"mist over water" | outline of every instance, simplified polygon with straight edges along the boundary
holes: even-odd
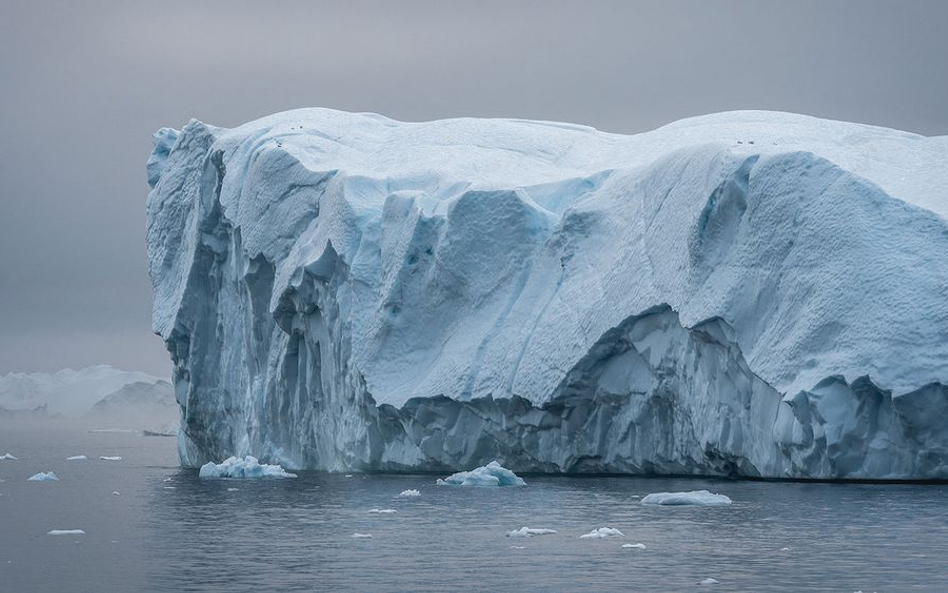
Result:
[[[780,591],[937,590],[948,580],[948,490],[941,486],[780,483],[692,479],[526,476],[526,488],[465,488],[436,486],[432,475],[345,475],[303,471],[297,480],[200,480],[196,470],[178,468],[174,439],[143,437],[131,432],[102,433],[60,423],[0,423],[0,454],[11,452],[19,461],[0,461],[0,581],[8,591],[205,590],[459,590],[691,590],[705,577],[719,580],[718,590]],[[730,496],[735,502],[729,507],[644,507],[638,501],[649,492],[706,489]],[[601,526],[621,529],[626,538],[589,541],[577,537]],[[554,529],[557,534],[514,540],[504,534],[523,526]],[[26,482],[26,478],[39,471],[55,471],[60,482]],[[46,536],[51,529],[84,529],[81,536]],[[417,499],[396,496],[409,487],[421,490]],[[645,543],[646,549],[622,549],[622,543]],[[372,508],[397,510],[392,514],[369,514]],[[68,456],[86,454],[88,461],[65,461]],[[355,532],[372,534],[372,539],[353,539]],[[99,456],[122,456],[122,461],[102,461]]]

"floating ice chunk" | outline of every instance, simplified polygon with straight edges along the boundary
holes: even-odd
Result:
[[[367,511],[371,514],[393,514],[397,512],[396,510],[392,509],[380,509],[374,508]]]
[[[697,583],[700,585],[707,586],[712,585],[719,584],[719,581],[713,578],[706,578]]]
[[[76,456],[71,456],[66,458],[67,461],[72,461],[87,460],[87,457],[84,455],[74,455]]]
[[[516,549],[520,550],[525,549],[525,546],[509,545],[510,549]]]
[[[100,456],[99,458],[100,460],[113,461],[118,461],[122,460],[122,456]]]
[[[14,461],[18,460],[18,458],[8,453],[3,454],[5,455],[0,456],[0,460],[14,460]]]
[[[524,526],[517,530],[510,531],[506,533],[506,537],[517,538],[524,538],[542,535],[557,534],[555,530],[543,528],[531,528]]]
[[[623,544],[622,543],[621,548],[632,549],[646,549],[646,545],[642,543],[634,543],[636,544],[626,543],[628,544]]]
[[[120,492],[118,491],[112,491],[111,495],[114,496],[119,496],[120,494]]]
[[[421,495],[420,491],[416,489],[408,489],[401,492],[398,496],[401,497],[420,497]]]
[[[282,478],[297,478],[296,474],[286,472],[280,465],[260,464],[256,458],[248,455],[243,459],[231,457],[219,464],[208,462],[200,468],[199,478],[265,478],[269,477]]]
[[[372,535],[370,534],[360,533],[356,532],[358,533],[353,533],[351,537],[357,539],[371,539]]]
[[[27,481],[59,481],[58,476],[54,472],[50,471],[48,472],[40,472],[28,478]]]
[[[47,532],[48,535],[52,535],[56,536],[63,535],[83,535],[87,532],[81,529],[54,529]]]
[[[581,535],[579,539],[603,539],[613,537],[624,537],[624,534],[620,530],[607,527],[602,527],[585,534]]]
[[[228,490],[226,491],[230,492],[234,492],[238,491],[238,488],[235,488],[231,487],[226,489]]]
[[[790,551],[790,548],[788,547],[784,547],[779,550],[783,552]]]
[[[354,476],[351,474],[347,474],[343,477],[347,478],[351,478]]]
[[[473,486],[524,486],[525,482],[513,472],[503,467],[497,461],[493,461],[488,464],[470,471],[456,473],[444,479],[437,480],[438,485]]]
[[[730,505],[732,502],[730,498],[724,495],[711,493],[707,490],[698,490],[700,491],[678,492],[667,492],[653,493],[648,495],[641,500],[641,504],[645,505],[668,506],[685,506],[689,505],[698,506],[719,506]]]

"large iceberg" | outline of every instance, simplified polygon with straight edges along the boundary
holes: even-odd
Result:
[[[948,139],[775,112],[732,112],[683,120],[648,133],[626,136],[550,121],[462,119],[406,124],[377,115],[310,109],[281,113],[226,131],[193,120],[180,131],[161,129],[148,165],[147,245],[154,296],[154,329],[164,339],[174,364],[175,395],[183,413],[178,452],[185,466],[249,453],[288,467],[336,470],[455,471],[497,461],[517,472],[606,472],[816,478],[948,478]]]

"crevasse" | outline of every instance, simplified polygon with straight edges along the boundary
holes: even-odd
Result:
[[[948,137],[928,138],[898,131],[774,112],[734,112],[684,120],[645,134],[623,136],[552,122],[464,119],[405,124],[376,115],[312,109],[281,113],[227,131],[193,121],[182,130],[159,130],[149,165],[147,243],[154,296],[154,328],[169,348],[182,418],[178,452],[185,466],[249,455],[287,467],[341,470],[466,470],[497,460],[513,471],[654,473],[777,477],[895,479],[948,478],[948,194]]]

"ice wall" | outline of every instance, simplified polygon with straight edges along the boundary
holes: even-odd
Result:
[[[780,113],[738,112],[688,119],[642,135],[623,136],[552,122],[464,119],[408,124],[373,115],[311,109],[278,114],[228,131],[193,121],[182,130],[159,130],[149,163],[148,252],[155,296],[154,325],[172,355],[176,396],[184,418],[178,446],[185,465],[250,454],[294,469],[466,470],[496,459],[515,471],[675,473],[827,478],[948,478],[948,139]]]

